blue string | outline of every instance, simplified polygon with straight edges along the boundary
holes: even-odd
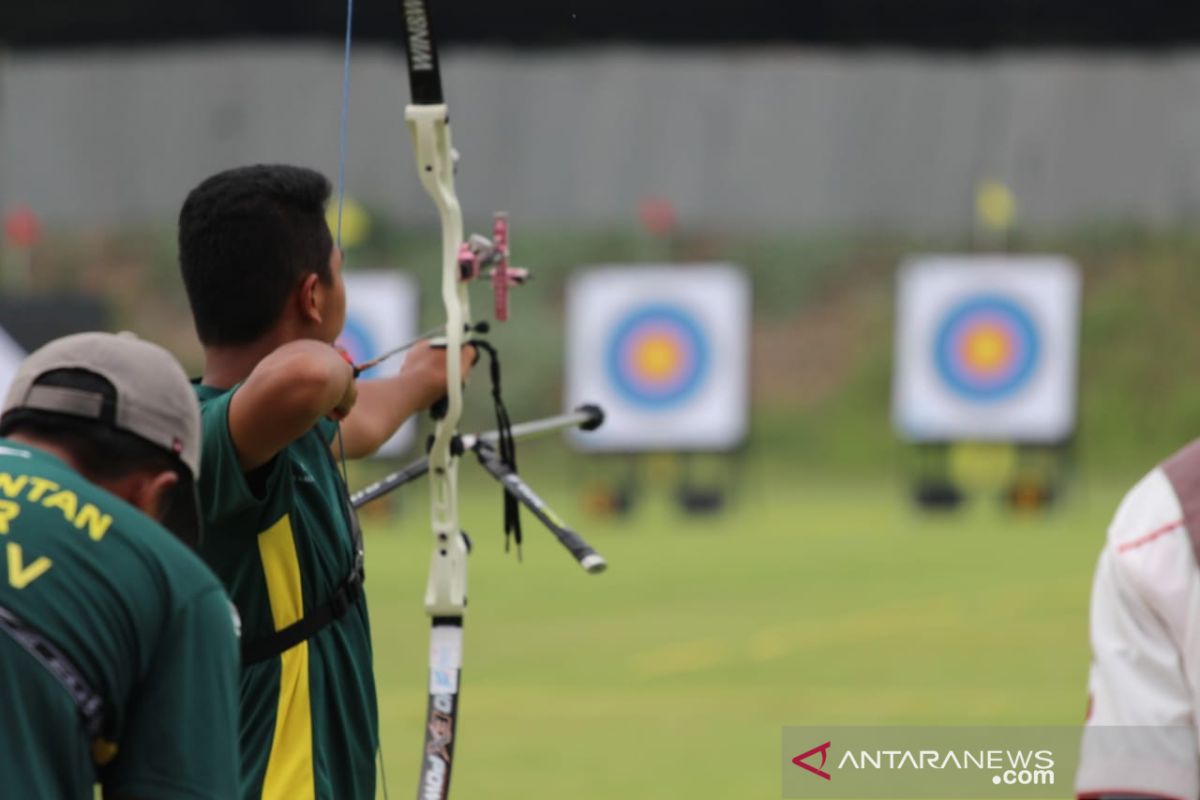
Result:
[[[342,229],[346,184],[347,145],[350,96],[353,6],[353,0],[347,0],[342,89],[342,100],[339,127],[338,184],[338,198],[336,240],[338,249],[342,251]],[[381,740],[377,752],[383,796],[387,800],[388,790]],[[348,476],[346,468],[346,458],[340,421],[337,432],[343,472],[343,477],[348,487]]]
[[[350,100],[351,57],[352,41],[353,0],[347,0],[347,13],[346,17],[341,110],[339,130],[338,193],[336,239],[338,249],[342,251],[342,228],[346,186],[346,174],[348,127]]]

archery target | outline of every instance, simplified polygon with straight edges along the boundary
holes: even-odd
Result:
[[[1080,277],[1077,268],[1065,259],[1049,256],[929,256],[909,260],[900,271],[897,301],[896,361],[893,384],[893,420],[900,434],[913,441],[988,440],[1054,442],[1067,438],[1074,429]]]
[[[408,276],[392,269],[347,271],[344,276],[347,298],[346,321],[337,342],[349,355],[354,363],[361,363],[397,346],[411,341],[418,334],[418,294],[416,282]],[[400,455],[411,447],[416,431],[416,421],[411,419],[375,454],[381,458]],[[363,372],[360,381],[397,375],[403,362],[403,353]]]
[[[598,431],[572,436],[579,447],[592,450],[721,450],[735,447],[744,437],[747,424],[747,375],[750,290],[744,272],[730,265],[633,265],[595,267],[577,274],[568,287],[568,355],[567,403],[571,408],[586,402],[599,403],[606,411],[606,423]]]
[[[6,397],[9,389],[26,354],[22,348],[4,329],[0,327],[0,399]]]

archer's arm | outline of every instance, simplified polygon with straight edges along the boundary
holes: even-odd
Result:
[[[302,340],[288,343],[275,350],[258,364],[230,400],[228,419],[229,432],[243,470],[250,471],[267,463],[282,449],[301,436],[323,417],[342,418],[355,403],[356,389],[352,368],[332,346],[315,340]]]
[[[341,423],[346,458],[360,458],[370,455],[379,449],[409,417],[431,406],[446,393],[446,355],[444,349],[432,347],[427,341],[410,349],[398,375],[388,378],[361,381],[358,385],[358,398],[353,410]],[[462,376],[464,380],[475,358],[475,349],[469,345],[464,345],[461,358]]]

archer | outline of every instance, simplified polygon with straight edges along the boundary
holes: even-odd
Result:
[[[323,215],[332,188],[322,174],[292,166],[254,166],[224,171],[205,180],[188,195],[179,218],[179,258],[196,329],[205,354],[204,375],[196,387],[203,419],[201,502],[209,535],[200,553],[225,584],[242,617],[241,795],[245,798],[374,798],[378,724],[368,616],[362,592],[362,540],[335,458],[359,458],[373,453],[412,415],[434,404],[447,391],[446,353],[426,343],[413,347],[397,377],[357,382],[354,369],[332,345],[346,319],[341,257]],[[464,379],[474,356],[468,344],[460,360]]]

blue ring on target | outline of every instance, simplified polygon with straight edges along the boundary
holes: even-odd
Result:
[[[639,308],[622,319],[610,339],[607,349],[606,364],[610,382],[625,401],[649,409],[659,411],[684,403],[703,385],[710,368],[710,347],[702,327],[691,314],[677,307],[665,304],[653,304]],[[653,372],[647,375],[644,366],[649,361]]]
[[[977,402],[994,402],[1007,398],[1022,389],[1029,381],[1037,368],[1041,352],[1041,344],[1037,328],[1028,312],[1017,302],[999,295],[986,295],[971,299],[954,307],[939,327],[935,339],[935,360],[938,374],[953,391],[969,400]],[[971,362],[964,352],[970,337],[986,328],[990,337],[997,337],[1004,348],[1002,362],[983,369]]]
[[[348,315],[345,320],[343,329],[339,335],[337,341],[338,345],[349,354],[353,362],[357,364],[367,360],[375,355],[376,348],[374,344],[373,337],[367,327],[359,323],[357,319]],[[363,371],[365,374],[375,367],[373,367]]]

